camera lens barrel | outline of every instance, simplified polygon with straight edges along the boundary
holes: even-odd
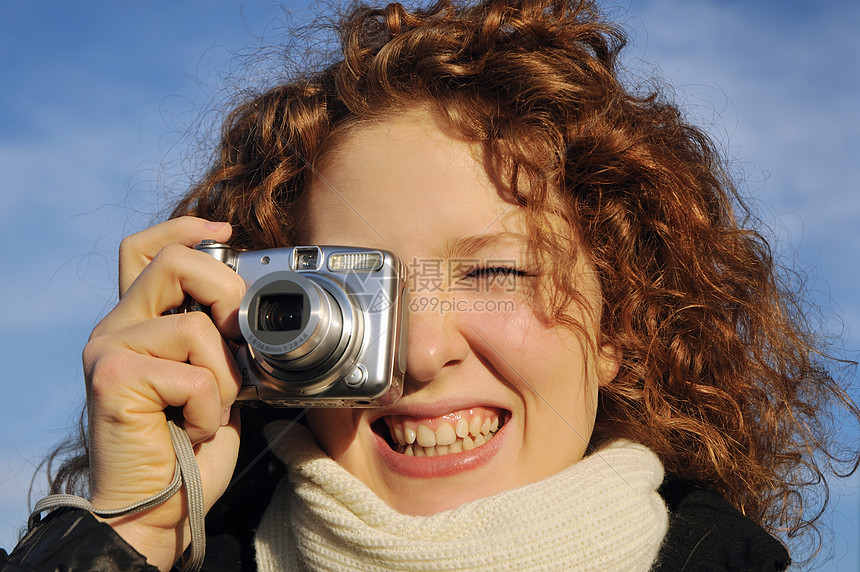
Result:
[[[239,318],[240,328],[259,365],[273,377],[288,381],[313,378],[315,370],[337,372],[337,363],[349,361],[350,341],[360,329],[360,317],[339,288],[326,289],[324,280],[321,284],[294,271],[277,271],[265,275],[251,285],[240,307]]]

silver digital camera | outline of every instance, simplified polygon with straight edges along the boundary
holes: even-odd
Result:
[[[225,263],[242,277],[248,288],[240,306],[238,320],[244,341],[235,357],[243,380],[237,400],[247,404],[264,403],[281,407],[315,406],[329,407],[383,406],[395,402],[402,394],[405,369],[407,320],[408,312],[405,265],[390,252],[352,247],[328,246],[302,246],[255,251],[240,251],[213,241],[204,241],[194,247]]]

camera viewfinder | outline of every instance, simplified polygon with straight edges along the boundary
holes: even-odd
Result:
[[[320,257],[320,250],[316,247],[306,247],[308,248],[297,247],[294,251],[294,269],[297,271],[311,271],[319,269]]]

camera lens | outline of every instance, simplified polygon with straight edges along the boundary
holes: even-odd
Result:
[[[295,331],[301,329],[302,323],[303,296],[299,294],[281,294],[261,296],[258,307],[257,322],[257,329],[261,331],[280,332]]]
[[[344,369],[351,365],[361,347],[363,329],[356,310],[343,288],[338,284],[316,275],[280,270],[263,274],[250,285],[240,305],[238,320],[242,334],[249,347],[250,357],[258,369],[267,375],[270,382],[282,389],[282,383],[295,383],[305,391],[322,391],[340,378]]]

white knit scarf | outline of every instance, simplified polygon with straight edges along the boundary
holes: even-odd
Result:
[[[659,459],[643,446],[621,441],[602,449],[565,470],[542,481],[480,499],[432,516],[407,516],[391,509],[359,480],[324,454],[306,428],[294,427],[283,436],[284,422],[275,422],[265,429],[276,455],[291,469],[277,488],[254,538],[259,572],[316,571],[535,570],[647,571],[654,561],[667,528],[667,510],[657,491],[664,473]]]

